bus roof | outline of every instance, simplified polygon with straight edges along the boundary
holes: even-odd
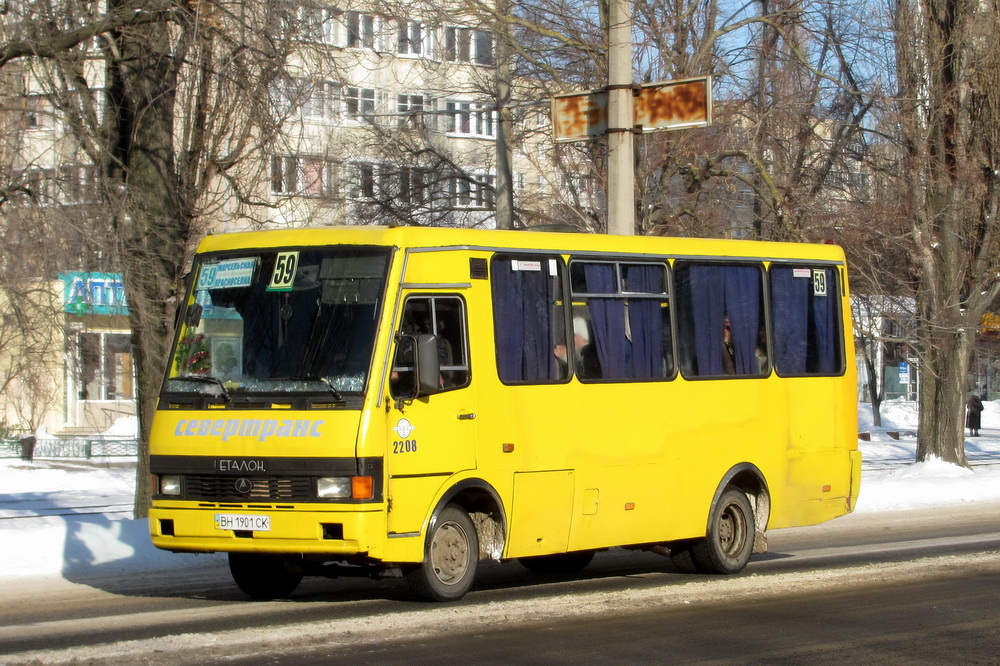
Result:
[[[524,230],[490,230],[430,227],[341,226],[337,227],[310,227],[282,230],[269,230],[210,235],[203,239],[199,247],[199,253],[258,248],[321,246],[338,244],[357,245],[380,245],[404,248],[459,248],[489,250],[518,250],[551,251],[562,253],[595,253],[627,256],[644,255],[673,257],[688,256],[720,256],[765,259],[802,259],[844,262],[843,248],[832,244],[819,244],[676,237],[632,236],[581,233],[535,232]]]

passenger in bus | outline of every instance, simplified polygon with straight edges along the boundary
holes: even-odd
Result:
[[[574,359],[577,375],[586,378],[599,378],[601,374],[600,364],[597,356],[596,347],[591,343],[591,339],[588,321],[583,317],[578,316],[573,318],[574,348]],[[554,355],[563,364],[568,364],[567,351],[566,345],[559,344],[554,347]]]
[[[726,375],[736,375],[735,354],[733,346],[731,325],[727,316],[723,324],[723,356],[722,360],[723,372]]]

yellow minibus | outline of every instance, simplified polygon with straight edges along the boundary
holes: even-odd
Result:
[[[149,525],[154,545],[174,552],[226,552],[236,585],[253,598],[287,597],[305,576],[403,576],[416,596],[436,600],[458,600],[471,588],[479,561],[519,559],[529,570],[571,572],[586,566],[596,551],[621,546],[646,548],[669,556],[687,571],[723,574],[737,573],[766,545],[765,530],[818,523],[851,512],[859,493],[860,463],[856,432],[856,380],[845,257],[835,245],[434,228],[361,226],[252,232],[207,236],[197,252],[150,435],[150,467],[155,479]]]

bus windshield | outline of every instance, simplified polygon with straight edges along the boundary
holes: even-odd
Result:
[[[194,292],[180,320],[174,354],[164,389],[170,393],[189,393],[224,399],[240,394],[320,394],[339,402],[348,393],[363,394],[372,360],[378,318],[384,297],[390,249],[382,247],[336,246],[295,250],[256,250],[203,257],[195,267]]]

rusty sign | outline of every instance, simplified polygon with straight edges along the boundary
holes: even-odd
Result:
[[[707,126],[711,123],[711,76],[676,81],[662,82],[637,86],[634,98],[634,129],[643,132],[658,131]],[[578,141],[605,135],[607,131],[608,113],[608,94],[604,90],[555,96],[552,100],[552,122],[555,142]]]
[[[604,135],[607,129],[607,93],[603,91],[594,91],[585,93],[561,95],[552,98],[552,118],[554,137],[557,142],[576,141]]]
[[[645,132],[706,126],[711,123],[711,77],[700,78],[643,85],[635,99],[635,126]]]

